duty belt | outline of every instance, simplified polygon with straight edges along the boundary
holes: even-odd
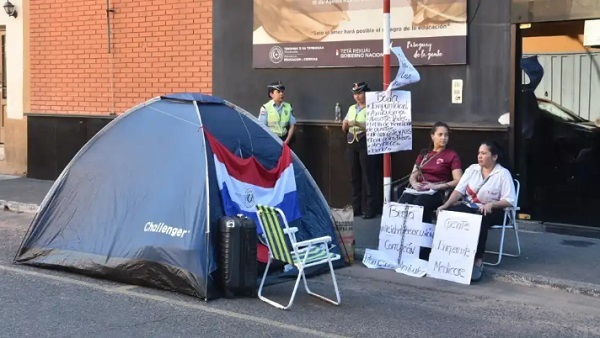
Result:
[[[347,143],[350,144],[360,141],[365,136],[366,132],[360,132],[356,134],[354,134],[350,132],[348,132],[347,135]]]

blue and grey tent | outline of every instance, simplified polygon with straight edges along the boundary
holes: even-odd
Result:
[[[224,214],[216,178],[213,154],[203,132],[202,127],[230,151],[243,158],[254,156],[266,170],[275,167],[282,152],[282,142],[253,116],[235,105],[216,97],[186,93],[157,97],[132,108],[112,121],[97,134],[77,153],[58,178],[42,203],[14,259],[15,263],[66,270],[92,276],[179,292],[208,300],[221,295],[216,274],[218,270],[218,221]],[[328,204],[306,168],[296,156],[292,155],[297,196],[301,217],[291,226],[297,226],[299,240],[327,235],[331,236],[336,244],[333,222]],[[339,254],[339,245],[333,249]]]

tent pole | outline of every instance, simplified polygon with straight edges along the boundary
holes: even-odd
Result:
[[[208,300],[208,282],[210,266],[210,261],[209,257],[210,252],[209,247],[210,249],[210,197],[209,188],[208,162],[207,158],[206,149],[205,149],[204,154],[205,166],[205,170],[206,210],[206,228],[205,232],[206,250],[206,256],[205,286],[205,297],[204,301],[207,302]],[[207,148],[206,140],[204,136],[203,128],[203,124],[198,106],[197,101],[193,101],[194,106],[196,111],[200,126],[200,133],[202,137],[204,147]]]

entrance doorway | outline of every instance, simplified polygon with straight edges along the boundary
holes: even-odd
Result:
[[[584,20],[536,23],[518,26],[516,66],[520,85],[516,87],[515,127],[516,157],[523,188],[523,211],[539,221],[600,227],[600,94],[600,50],[583,46]]]

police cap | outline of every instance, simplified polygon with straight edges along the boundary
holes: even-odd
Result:
[[[271,83],[267,86],[269,90],[270,93],[272,90],[285,91],[285,87],[281,81],[277,81]]]
[[[365,82],[356,82],[358,83],[354,83],[352,89],[351,89],[354,94],[356,94],[362,92],[370,91],[370,89],[367,83]]]

